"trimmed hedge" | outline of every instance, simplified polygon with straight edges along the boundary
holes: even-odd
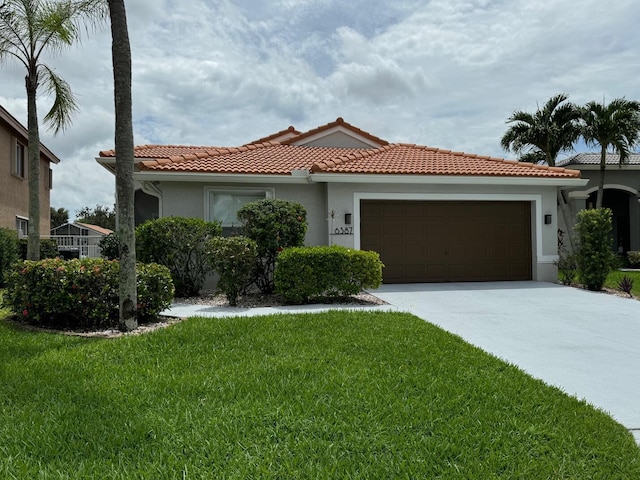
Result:
[[[579,236],[579,246],[577,254],[577,262],[581,281],[589,290],[600,291],[612,267],[616,257],[612,250],[613,241],[612,228],[612,211],[606,207],[598,209],[583,210],[578,213],[578,222],[576,226],[576,230]]]
[[[16,263],[6,277],[7,285],[2,302],[12,309],[18,318],[25,323],[45,327],[79,330],[92,330],[118,327],[119,315],[118,286],[119,262],[95,258],[75,259],[67,261],[58,258],[38,261],[24,261]],[[173,296],[173,284],[167,267],[155,264],[137,264],[137,278],[138,300],[137,313],[139,324],[154,320],[159,312],[169,307]]]
[[[275,272],[275,283],[276,293],[280,294],[286,302],[296,304],[306,303],[315,297],[338,296],[348,296],[356,294],[367,288],[377,288],[382,283],[382,271],[383,265],[377,252],[355,250],[339,246],[320,246],[318,247],[297,247],[285,249],[278,256]]]
[[[146,263],[157,263],[168,267],[174,282],[176,296],[183,297],[196,296],[203,287],[206,277],[210,270],[206,248],[206,243],[210,238],[220,235],[222,230],[219,222],[207,222],[202,219],[178,217],[166,217],[146,222],[136,228],[136,253],[138,261]]]
[[[640,268],[640,251],[629,251],[627,252],[627,256],[628,262],[630,267],[636,269],[636,268]]]

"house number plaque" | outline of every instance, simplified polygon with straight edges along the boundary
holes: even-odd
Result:
[[[336,227],[334,230],[333,235],[353,235],[353,227]]]

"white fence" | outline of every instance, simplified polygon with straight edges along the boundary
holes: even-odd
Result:
[[[57,241],[58,249],[61,255],[72,257],[83,258],[87,257],[96,258],[101,256],[101,250],[99,244],[103,237],[99,236],[73,235],[53,235],[48,238]]]

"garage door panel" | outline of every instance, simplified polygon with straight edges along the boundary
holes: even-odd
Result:
[[[531,278],[531,247],[530,216],[531,208],[529,202],[451,202],[425,201],[366,201],[361,202],[361,248],[378,251],[385,266],[383,277],[385,283],[502,280],[519,280]]]

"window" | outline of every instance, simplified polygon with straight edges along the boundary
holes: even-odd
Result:
[[[53,186],[53,173],[51,168],[49,168],[48,173],[48,189],[51,190]]]
[[[23,144],[16,140],[15,147],[14,165],[13,174],[21,178],[26,178],[26,154],[27,150],[24,144]]]
[[[16,217],[16,229],[20,238],[23,238],[28,236],[28,219],[27,219],[23,217]]]
[[[241,189],[227,190],[210,188],[206,190],[206,215],[208,221],[217,221],[221,223],[224,234],[230,234],[234,227],[238,227],[240,223],[237,217],[237,212],[241,207],[250,202],[273,197],[273,191],[264,189]]]

